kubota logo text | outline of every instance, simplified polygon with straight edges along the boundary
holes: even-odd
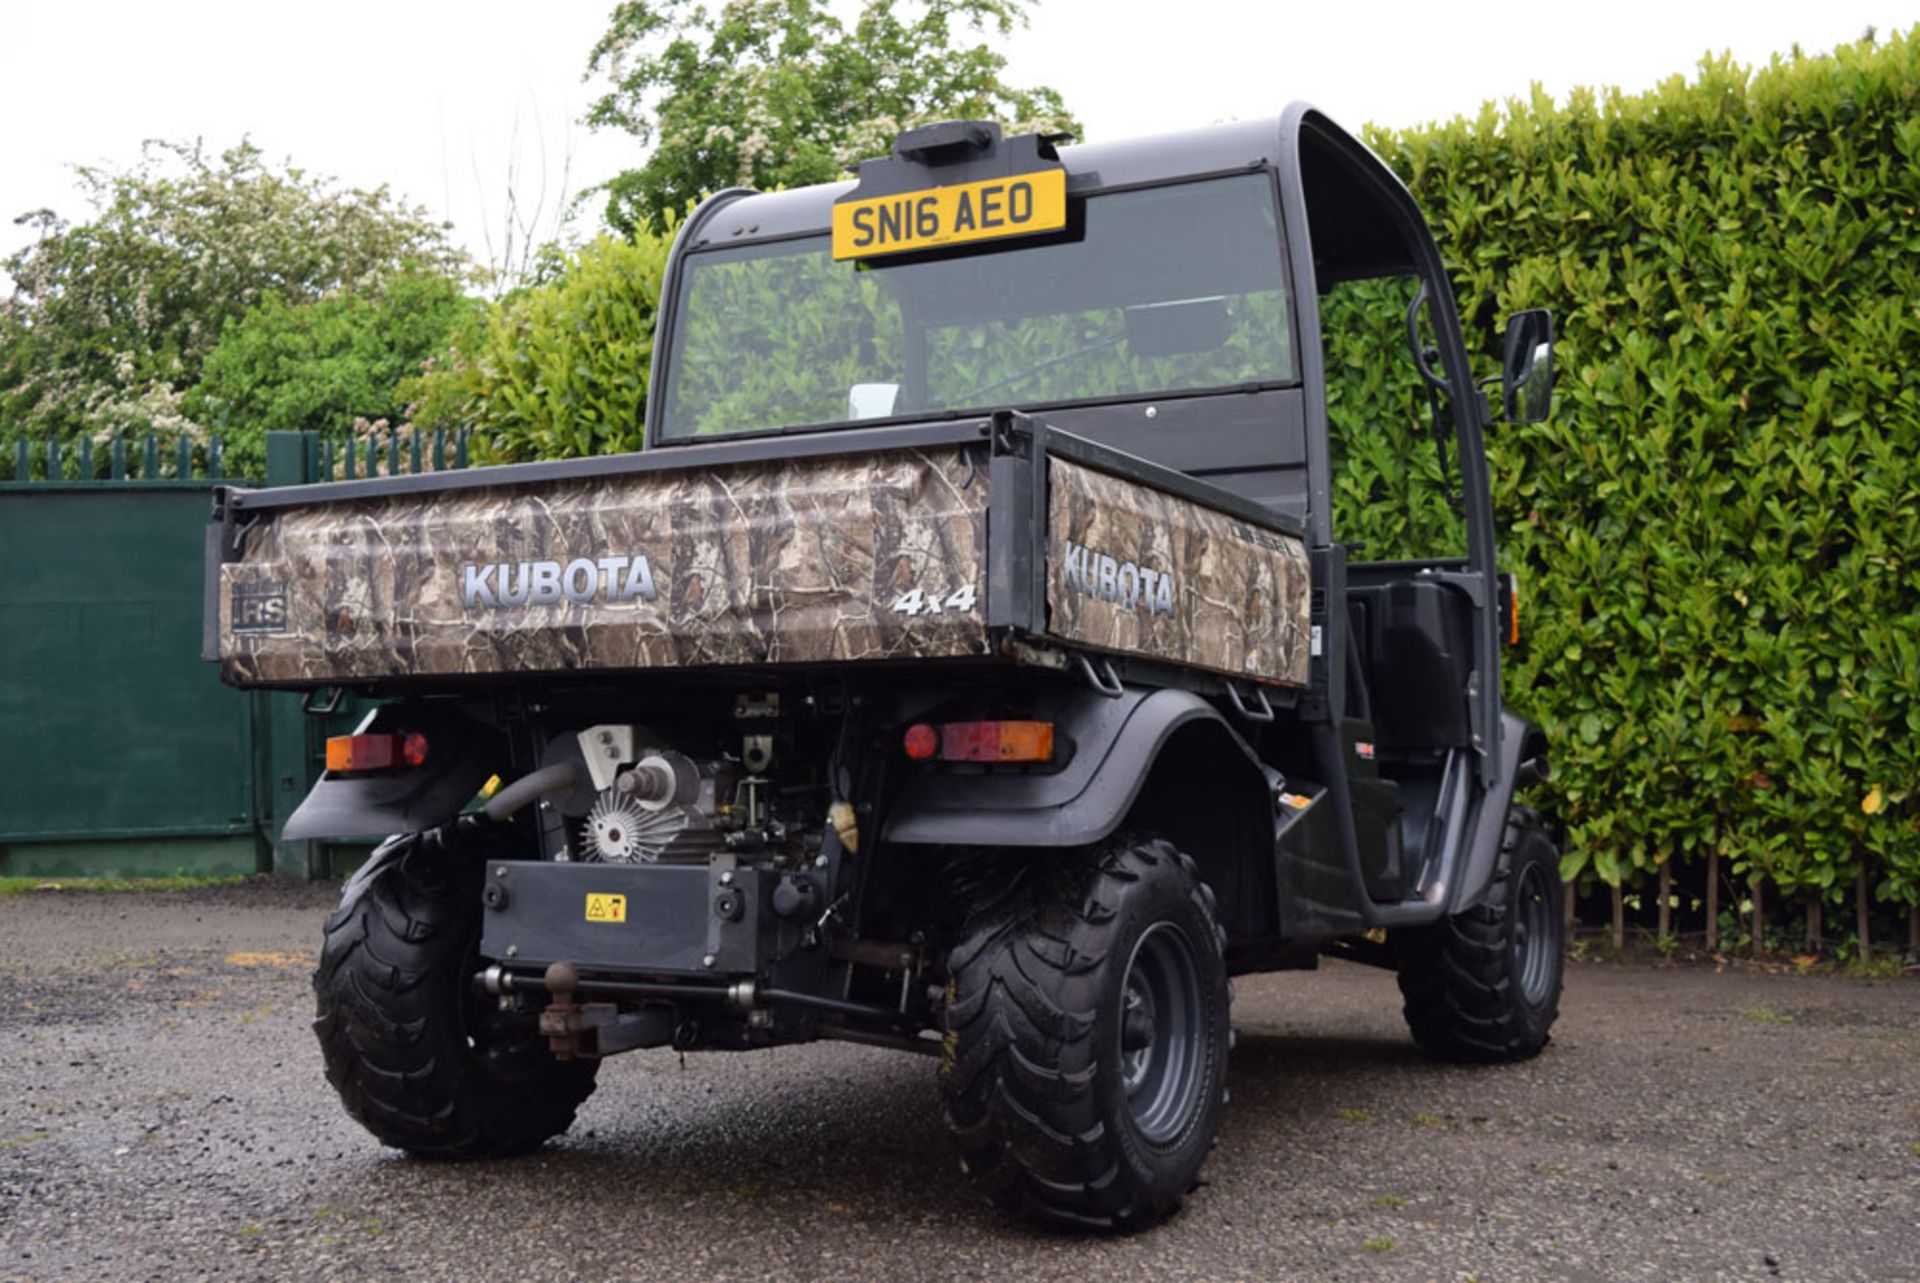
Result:
[[[623,602],[638,598],[653,602],[659,596],[646,555],[574,559],[563,564],[558,561],[470,564],[462,566],[464,606],[469,609],[479,606],[499,608],[526,605],[554,604],[563,600],[574,604]]]
[[[1170,574],[1116,558],[1067,540],[1062,567],[1062,580],[1068,588],[1127,609],[1138,609],[1151,614],[1171,616],[1173,612],[1173,591]]]

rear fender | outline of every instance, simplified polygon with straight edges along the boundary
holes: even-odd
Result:
[[[421,733],[428,739],[428,756],[424,765],[389,774],[345,777],[325,772],[286,822],[282,841],[376,837],[415,832],[444,823],[457,816],[490,776],[508,760],[506,739],[494,728],[450,708],[421,703],[398,703],[379,706],[355,733]]]
[[[908,777],[888,815],[881,838],[892,844],[1056,848],[1085,846],[1111,835],[1132,812],[1165,747],[1175,738],[1209,745],[1222,756],[1223,772],[1245,779],[1250,807],[1265,803],[1264,774],[1253,754],[1216,709],[1201,697],[1183,690],[1126,688],[1117,699],[1079,690],[1051,712],[1057,735],[1072,740],[1074,754],[1064,769],[1051,773],[965,775],[936,769],[917,770]]]

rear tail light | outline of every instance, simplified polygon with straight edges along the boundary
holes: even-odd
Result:
[[[940,733],[933,726],[925,724],[916,724],[908,728],[904,738],[904,749],[908,757],[915,761],[926,761],[931,759],[937,754],[940,744]]]
[[[904,743],[905,752],[914,761],[928,761],[936,756],[945,761],[987,763],[1027,763],[1052,761],[1054,753],[1054,725],[1050,722],[1014,720],[945,723],[939,726],[916,724],[908,729]]]
[[[357,773],[392,769],[404,766],[421,766],[427,759],[429,745],[425,736],[415,732],[408,735],[375,733],[332,737],[326,742],[326,770],[335,773]]]

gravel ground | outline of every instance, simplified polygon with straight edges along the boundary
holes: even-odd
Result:
[[[1122,1240],[1061,1237],[1013,1228],[970,1200],[946,1148],[929,1063],[840,1043],[734,1056],[643,1052],[611,1060],[573,1132],[535,1156],[503,1163],[434,1166],[382,1150],[337,1108],[308,1028],[311,951],[336,888],[255,885],[173,894],[35,893],[0,903],[0,1279],[435,1278],[1627,1279],[1920,1279],[1920,981],[1869,982],[1696,969],[1576,965],[1554,1043],[1536,1062],[1468,1071],[1424,1062],[1405,1035],[1391,976],[1348,965],[1239,981],[1231,1106],[1206,1185],[1170,1225]]]

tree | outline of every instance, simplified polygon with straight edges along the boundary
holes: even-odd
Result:
[[[396,275],[371,293],[340,293],[293,304],[271,291],[241,318],[227,322],[219,342],[204,360],[201,378],[182,405],[190,419],[220,430],[228,443],[228,468],[251,476],[264,468],[264,434],[271,430],[346,430],[357,418],[398,420],[407,408],[398,390],[401,382],[418,376],[427,360],[444,351],[457,325],[478,307],[451,278],[415,270]]]
[[[963,30],[1005,36],[1026,17],[1023,0],[927,0],[909,20],[888,0],[868,0],[850,32],[819,0],[728,0],[715,12],[692,0],[625,0],[589,58],[589,75],[605,75],[613,84],[587,111],[590,126],[628,131],[653,149],[644,165],[606,183],[606,220],[624,234],[640,226],[664,229],[666,214],[713,190],[735,185],[768,188],[831,181],[863,159],[884,154],[897,131],[931,118],[997,118],[1016,130],[1077,130],[1056,90],[1016,88],[1003,83],[1004,56],[983,42],[963,46]]]
[[[385,189],[349,190],[295,167],[268,165],[259,149],[244,141],[212,158],[200,144],[147,143],[139,163],[125,170],[80,168],[80,188],[95,211],[91,219],[73,224],[44,209],[27,217],[41,232],[39,240],[5,260],[16,290],[0,307],[0,439],[158,427],[193,430],[183,401],[225,328],[272,292],[289,307],[341,291],[372,289],[407,269],[452,277],[467,265],[423,210],[398,203]]]

